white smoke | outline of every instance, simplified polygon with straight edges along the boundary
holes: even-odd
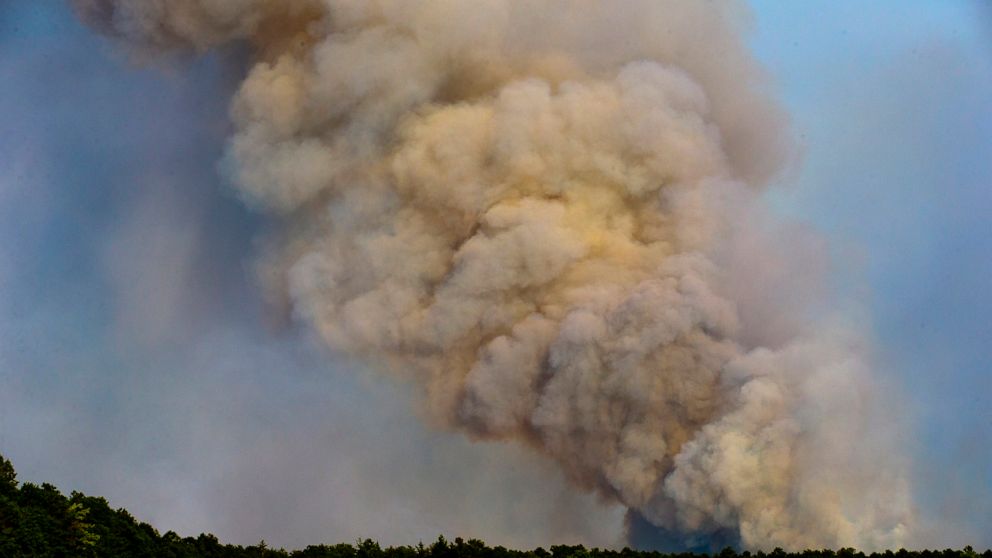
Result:
[[[333,347],[421,384],[431,419],[476,437],[520,440],[557,461],[575,484],[621,502],[660,528],[693,536],[730,531],[747,547],[888,547],[901,545],[911,524],[910,504],[901,463],[873,427],[871,374],[853,333],[812,323],[818,278],[816,244],[775,226],[761,207],[760,188],[789,157],[784,118],[761,87],[765,81],[738,34],[743,11],[736,4],[648,0],[638,1],[162,0],[75,0],[84,19],[134,45],[140,54],[211,47],[247,39],[257,57],[233,104],[234,135],[225,164],[246,201],[283,218],[287,232],[273,243],[261,267],[274,290]]]

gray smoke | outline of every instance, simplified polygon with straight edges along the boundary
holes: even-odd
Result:
[[[818,309],[822,267],[818,242],[795,228],[776,224],[761,205],[760,189],[790,157],[785,119],[763,88],[764,77],[739,36],[743,11],[738,4],[648,0],[606,1],[112,0],[75,0],[84,19],[133,47],[136,56],[214,48],[232,42],[250,43],[255,58],[230,110],[236,127],[223,164],[246,202],[282,218],[286,232],[271,241],[260,268],[275,298],[316,329],[332,348],[419,384],[430,421],[477,438],[518,440],[556,461],[576,486],[622,503],[652,525],[690,540],[731,536],[748,548],[900,547],[913,521],[903,465],[891,447],[891,434],[875,427],[877,390],[856,332]]]

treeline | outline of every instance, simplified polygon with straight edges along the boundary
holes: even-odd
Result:
[[[0,455],[0,558],[47,557],[251,558],[703,558],[698,554],[669,554],[641,551],[588,549],[582,546],[559,545],[527,551],[512,550],[500,546],[490,547],[477,539],[448,541],[441,537],[430,545],[404,546],[383,548],[371,539],[354,544],[316,545],[293,551],[269,548],[264,542],[249,546],[222,544],[214,535],[202,534],[197,537],[181,537],[171,531],[161,534],[149,524],[138,521],[124,509],[112,509],[104,498],[86,496],[75,491],[67,498],[50,484],[17,483],[14,467]],[[717,554],[717,558],[884,558],[992,558],[992,550],[979,554],[967,547],[963,550],[925,551],[891,551],[866,555],[849,548],[838,551],[811,550],[800,553],[786,553],[779,549],[769,553],[737,552],[729,548]]]

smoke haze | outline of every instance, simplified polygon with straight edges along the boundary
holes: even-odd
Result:
[[[20,479],[103,496],[163,532],[171,529],[188,536],[210,531],[225,541],[293,547],[371,537],[388,544],[408,544],[448,536],[478,537],[512,547],[534,547],[552,539],[605,547],[618,543],[623,511],[570,489],[553,465],[509,445],[473,444],[453,434],[428,431],[410,416],[408,388],[364,381],[353,364],[323,354],[297,330],[268,331],[250,270],[254,240],[266,227],[263,219],[250,214],[217,183],[215,168],[228,127],[226,108],[241,62],[211,55],[183,67],[184,72],[134,69],[77,23],[68,7],[54,3],[22,3],[0,9],[0,113],[11,132],[0,137],[0,235],[13,241],[0,243],[0,451],[16,464]]]
[[[255,57],[230,107],[234,128],[222,166],[245,202],[283,223],[268,239],[259,269],[275,305],[310,325],[331,348],[419,385],[427,421],[480,439],[517,441],[556,462],[573,485],[631,509],[630,525],[644,521],[685,544],[729,538],[749,548],[899,547],[913,522],[906,476],[885,412],[859,329],[830,314],[822,296],[824,249],[813,234],[773,220],[761,203],[760,190],[791,157],[784,115],[767,95],[764,77],[740,39],[743,11],[737,5],[688,2],[390,2],[222,0],[144,1],[77,0],[84,20],[129,45],[140,59],[246,41]]]

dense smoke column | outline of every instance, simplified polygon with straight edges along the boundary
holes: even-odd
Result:
[[[133,46],[139,57],[174,51],[202,51],[233,41],[248,41],[257,57],[231,107],[236,130],[223,165],[247,202],[281,217],[287,231],[273,243],[260,267],[273,292],[335,348],[421,384],[430,418],[478,438],[519,440],[555,459],[574,484],[635,509],[635,517],[688,540],[738,540],[745,547],[899,546],[909,526],[909,505],[902,468],[873,429],[871,376],[852,333],[810,324],[809,302],[817,296],[816,242],[783,232],[762,210],[758,191],[789,156],[783,116],[763,91],[764,79],[738,36],[741,7],[730,3],[576,0],[571,2],[286,0],[77,0],[78,10],[89,23]]]

